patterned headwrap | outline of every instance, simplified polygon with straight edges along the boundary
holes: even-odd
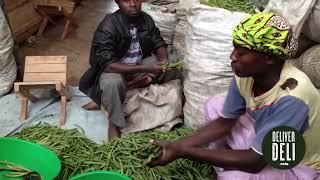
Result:
[[[296,51],[298,46],[297,40],[292,37],[292,32],[289,23],[282,17],[276,14],[272,13],[256,13],[258,14],[251,15],[246,18],[238,25],[234,29],[232,34],[233,36],[233,43],[238,46],[265,53],[267,54],[276,55],[284,59],[292,57]]]

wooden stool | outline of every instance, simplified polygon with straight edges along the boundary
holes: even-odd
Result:
[[[60,124],[63,125],[65,124],[66,114],[67,90],[67,56],[27,56],[25,62],[25,70],[24,75],[23,82],[19,82],[14,84],[14,88],[15,92],[20,93],[22,97],[21,114],[21,119],[22,121],[27,118],[28,108],[28,100],[35,102],[39,99],[33,95],[28,91],[31,89],[56,89],[61,96]]]
[[[75,8],[76,3],[71,1],[72,0],[32,0],[33,4],[34,4],[34,8],[43,18],[43,20],[37,34],[37,36],[42,36],[43,33],[48,23],[49,22],[50,22],[55,25],[56,25],[56,23],[52,18],[51,16],[63,15],[66,19],[66,23],[64,29],[61,39],[63,40],[66,38],[70,31],[71,25],[72,25],[76,28],[79,26],[73,22],[73,16]]]

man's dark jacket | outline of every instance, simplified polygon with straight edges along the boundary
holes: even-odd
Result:
[[[90,67],[83,75],[80,80],[79,89],[93,100],[100,105],[101,103],[101,95],[99,83],[99,79],[101,74],[104,70],[106,66],[114,62],[120,61],[125,55],[129,48],[131,41],[131,36],[129,32],[128,23],[126,16],[119,10],[112,14],[105,17],[99,25],[95,33],[93,38],[89,61]],[[155,25],[154,21],[150,16],[143,12],[142,12],[136,23],[137,31],[137,36],[139,40],[143,55],[143,58],[150,56],[152,52],[161,47],[166,46],[166,44],[163,39],[160,35],[160,31]]]

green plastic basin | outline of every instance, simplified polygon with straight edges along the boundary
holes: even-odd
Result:
[[[43,146],[23,140],[16,138],[0,138],[0,161],[4,161],[12,163],[37,172],[42,176],[43,180],[51,180],[55,178],[59,174],[61,167],[61,163],[59,159],[55,153]],[[3,175],[9,172],[0,172],[0,180],[7,180],[22,179],[20,178],[14,178],[6,177]],[[4,167],[4,165],[0,164],[0,167]]]
[[[92,172],[83,173],[73,177],[69,180],[132,180],[131,178],[122,174],[117,172],[107,171],[90,171]]]

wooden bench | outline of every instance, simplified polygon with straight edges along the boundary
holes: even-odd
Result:
[[[65,124],[66,114],[67,92],[67,56],[27,56],[25,62],[25,70],[24,75],[23,82],[19,82],[14,84],[14,91],[22,95],[21,114],[21,119],[22,121],[27,118],[28,108],[28,100],[35,102],[39,99],[32,95],[29,90],[34,89],[56,89],[61,96],[60,124],[63,125]]]
[[[34,8],[43,18],[43,20],[40,27],[39,27],[37,35],[41,37],[49,21],[50,22],[56,25],[56,23],[52,18],[51,16],[63,15],[66,19],[66,23],[64,29],[61,39],[65,39],[68,35],[70,31],[70,29],[72,25],[76,28],[79,26],[73,22],[73,16],[75,8],[76,2],[74,2],[70,0],[32,0],[33,6],[34,4]]]

